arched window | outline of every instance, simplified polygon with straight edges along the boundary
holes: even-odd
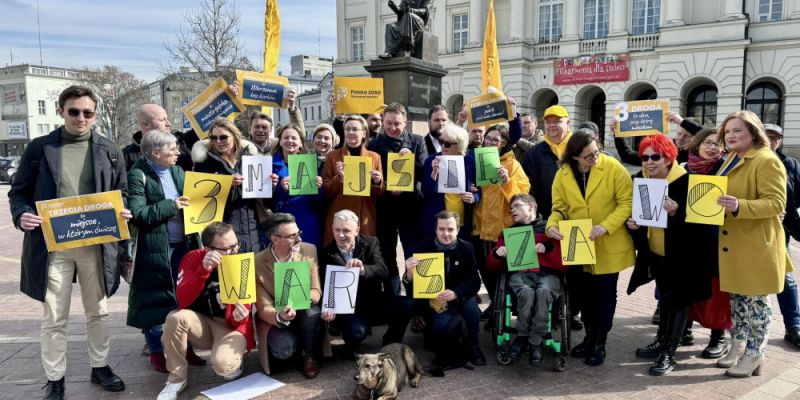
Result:
[[[752,111],[760,118],[763,123],[768,123],[781,125],[782,121],[782,91],[776,84],[768,82],[762,82],[751,86],[747,92],[746,101],[746,109]]]
[[[708,85],[701,85],[694,89],[690,92],[687,101],[687,108],[686,117],[693,117],[704,126],[713,126],[716,124],[717,104],[717,90],[714,86]]]

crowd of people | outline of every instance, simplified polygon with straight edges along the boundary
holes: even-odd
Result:
[[[735,378],[761,373],[772,312],[768,295],[777,294],[786,327],[785,340],[800,349],[800,308],[788,250],[789,237],[800,238],[800,162],[781,153],[783,131],[778,125],[764,124],[750,111],[731,112],[718,127],[706,127],[672,113],[669,118],[679,129],[674,141],[665,135],[647,136],[633,149],[622,139],[614,139],[619,159],[604,150],[594,123],[575,124],[562,105],[547,107],[542,116],[544,131],[537,130],[537,115],[515,113],[509,123],[465,129],[466,111],[453,122],[442,105],[430,108],[427,135],[411,134],[404,105],[389,103],[382,114],[343,115],[314,129],[309,144],[303,119],[289,93],[290,123],[276,128],[268,114],[252,113],[248,138],[227,119],[215,119],[204,140],[194,132],[171,132],[166,112],[155,104],[140,105],[136,117],[141,129],[123,151],[94,130],[98,97],[89,89],[74,85],[60,93],[58,111],[65,125],[27,145],[9,195],[14,226],[24,231],[21,291],[43,304],[41,359],[47,379],[45,399],[63,399],[66,368],[67,327],[73,278],[77,276],[85,312],[92,382],[111,392],[124,390],[125,384],[107,365],[110,343],[107,302],[124,278],[130,284],[127,324],[141,330],[152,369],[169,374],[159,400],[175,399],[187,385],[187,366],[207,363],[194,350],[209,350],[213,372],[229,381],[240,377],[245,354],[254,349],[266,374],[297,365],[310,380],[319,375],[325,356],[354,359],[373,327],[388,324],[382,344],[402,342],[409,323],[435,355],[433,364],[445,368],[483,366],[487,361],[479,342],[482,314],[478,292],[483,284],[492,298],[509,254],[502,229],[532,226],[540,269],[511,272],[507,286],[516,299],[517,335],[508,351],[514,361],[528,353],[531,366],[541,362],[552,304],[569,294],[568,322],[574,331],[585,329],[583,340],[570,353],[592,367],[605,363],[606,342],[614,321],[619,273],[633,267],[628,293],[655,279],[658,329],[653,343],[635,350],[638,357],[657,359],[647,372],[658,377],[676,368],[676,348],[693,342],[693,323],[711,329],[711,339],[702,354]],[[36,201],[121,190],[126,206],[120,215],[131,227],[130,241],[47,252]],[[187,171],[233,176],[222,222],[209,223],[200,234],[184,233],[184,211],[192,200],[182,193]],[[223,256],[255,252],[256,300],[251,304],[221,304],[218,272]],[[725,213],[722,227],[686,222],[689,175],[727,176],[727,192],[715,200]],[[639,226],[632,217],[633,180],[637,177],[667,180],[669,189],[662,207],[668,215],[667,228]],[[300,311],[275,301],[275,264],[300,260],[310,265],[310,307]],[[328,265],[344,266],[358,275],[359,287],[353,314],[336,314],[320,304]],[[560,254],[560,221],[592,220],[588,239],[595,243],[596,264],[565,267]],[[272,154],[272,199],[254,199],[243,196],[242,156]],[[420,253],[443,253],[444,281],[437,298],[416,300],[411,294]],[[291,195],[289,156],[314,153],[318,161],[314,194]],[[369,196],[346,196],[344,159],[350,155],[370,158]],[[388,157],[391,153],[415,155],[412,191],[387,190]],[[463,156],[467,179],[455,193],[440,193],[437,186],[444,156]],[[477,186],[475,149],[495,147],[499,158],[496,183]],[[341,335],[345,345],[330,349],[331,335]],[[633,178],[621,162],[642,167]],[[405,259],[397,260],[398,239]]]

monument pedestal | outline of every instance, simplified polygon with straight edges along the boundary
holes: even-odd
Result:
[[[439,65],[411,57],[395,57],[391,59],[374,59],[365,68],[373,78],[384,78],[384,99],[386,103],[396,102],[404,105],[408,112],[409,126],[415,126],[414,122],[428,121],[427,113],[430,107],[442,103],[441,92],[441,78],[448,73]],[[423,132],[413,129],[417,133],[427,133],[427,129]]]

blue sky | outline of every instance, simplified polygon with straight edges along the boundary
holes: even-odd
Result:
[[[158,79],[160,75],[159,63],[168,59],[164,44],[168,40],[173,41],[183,18],[199,0],[39,0],[43,59],[44,65],[66,67],[97,67],[108,64],[117,66],[147,81]],[[335,0],[279,0],[282,28],[281,58],[279,68],[286,74],[290,72],[289,59],[292,55],[305,54],[336,57],[336,19]],[[36,16],[36,0],[0,0],[0,66],[10,65],[12,52],[14,64],[39,64],[39,55]],[[235,4],[241,15],[240,37],[248,56],[260,69],[262,62],[263,40],[264,0],[236,0]]]

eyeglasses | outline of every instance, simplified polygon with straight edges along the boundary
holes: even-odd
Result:
[[[217,141],[223,143],[227,142],[229,135],[219,135],[221,136],[210,135],[209,138],[211,142]]]
[[[660,154],[655,154],[651,155],[644,155],[640,156],[641,161],[643,162],[647,162],[651,160],[655,162],[656,162],[662,159],[662,155]]]
[[[211,246],[205,246],[208,248],[212,250],[218,251],[218,252],[226,254],[236,253],[238,250],[239,246],[238,242],[226,248],[219,248]]]
[[[487,143],[497,144],[501,142],[503,138],[497,137],[486,136],[484,139],[484,142]]]
[[[598,157],[600,153],[599,150],[597,150],[588,155],[583,157],[584,160],[587,161],[591,161]]]
[[[531,203],[515,203],[510,205],[510,209],[519,209],[528,206],[532,206],[535,204]]]
[[[702,145],[704,145],[708,147],[720,147],[720,144],[714,141],[708,140],[706,140],[702,142]]]
[[[71,108],[67,110],[67,114],[71,117],[76,118],[82,113],[84,118],[86,119],[90,119],[94,117],[96,113],[94,111],[86,109],[82,110],[74,108]]]
[[[286,236],[277,234],[273,235],[284,239],[290,240],[294,242],[299,241],[301,237],[303,232],[302,231],[298,231],[297,233],[290,235]]]
[[[441,145],[446,148],[449,148],[454,146],[457,145],[457,142],[454,142],[440,141]]]

